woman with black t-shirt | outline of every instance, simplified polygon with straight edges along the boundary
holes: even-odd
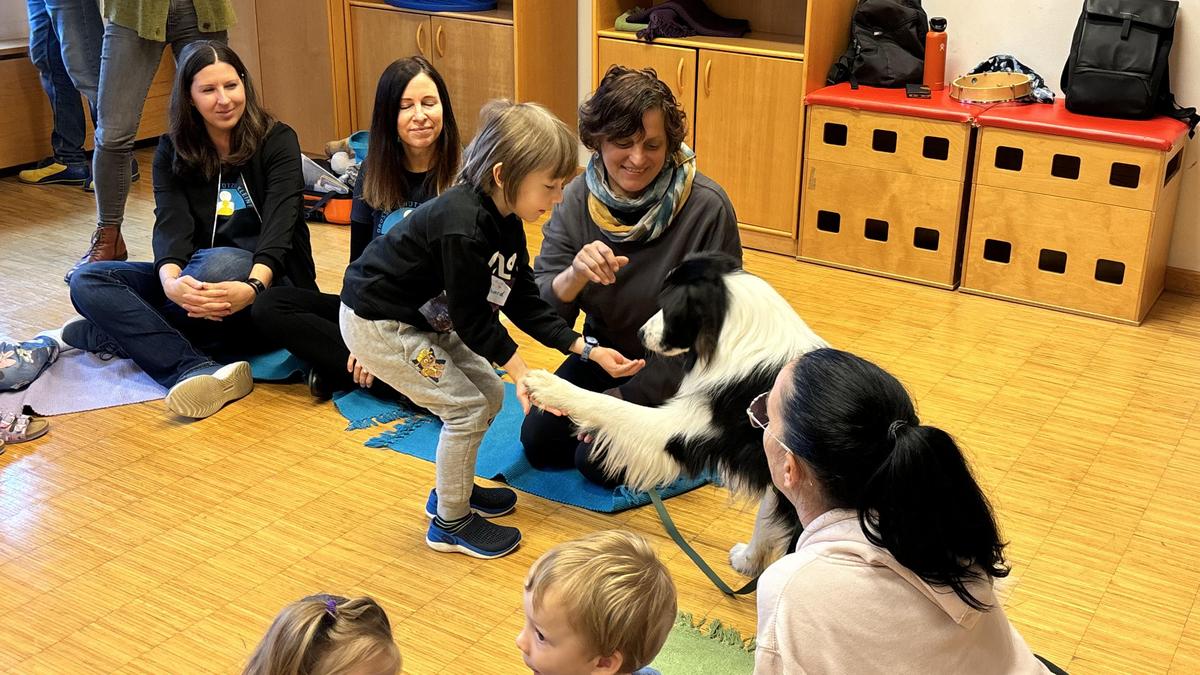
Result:
[[[367,154],[355,187],[351,219],[350,263],[355,261],[370,242],[404,219],[413,209],[449,187],[458,170],[460,155],[459,135],[448,92],[441,76],[426,59],[418,56],[395,61],[383,72],[377,87]],[[346,348],[338,327],[339,296],[301,288],[270,288],[254,305],[253,318],[258,329],[273,336],[292,352],[312,365],[307,381],[312,395],[325,400],[335,392],[361,385],[380,398],[396,399],[400,396],[386,384],[375,379]]]

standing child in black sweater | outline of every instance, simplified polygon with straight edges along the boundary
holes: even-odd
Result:
[[[587,342],[542,300],[532,275],[522,221],[534,222],[562,200],[563,182],[574,174],[577,154],[575,138],[561,121],[540,105],[497,101],[484,108],[479,132],[466,150],[458,184],[412,212],[406,220],[369,244],[361,257],[347,268],[341,295],[340,327],[347,346],[369,371],[444,421],[436,454],[436,488],[430,495],[425,509],[433,518],[426,539],[430,547],[443,552],[457,551],[481,558],[501,557],[518,547],[521,536],[516,528],[500,526],[483,519],[506,514],[515,507],[516,493],[506,488],[481,488],[472,484],[476,458],[485,431],[502,406],[504,389],[491,364],[501,364],[517,386],[517,396],[527,413],[530,405],[522,383],[528,368],[496,314],[501,309],[517,326],[543,344],[594,361],[616,378],[634,374],[645,362],[627,359],[616,351]]]

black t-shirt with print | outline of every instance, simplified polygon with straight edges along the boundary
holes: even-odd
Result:
[[[233,247],[250,251],[256,250],[262,227],[260,216],[238,168],[223,168],[219,180],[211,246],[216,247]]]
[[[364,167],[360,172],[354,188],[351,217],[351,241],[349,262],[354,262],[362,253],[371,240],[385,233],[406,217],[415,208],[436,195],[436,188],[431,182],[437,179],[433,172],[412,172],[405,170],[408,198],[398,209],[387,211],[373,208],[362,199],[362,192],[366,173]]]

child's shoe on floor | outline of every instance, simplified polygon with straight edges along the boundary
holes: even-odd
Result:
[[[435,517],[430,524],[427,535],[427,544],[433,549],[440,552],[459,552],[476,558],[489,559],[501,557],[510,553],[518,547],[521,540],[521,532],[516,528],[494,524],[473,512],[463,519],[448,522],[439,517]]]

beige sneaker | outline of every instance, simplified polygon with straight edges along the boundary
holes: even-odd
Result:
[[[228,403],[246,396],[253,390],[253,381],[250,363],[244,361],[239,361],[221,367],[214,372],[193,375],[176,383],[166,395],[166,406],[172,412],[183,417],[198,419],[205,418],[215,413]]]

